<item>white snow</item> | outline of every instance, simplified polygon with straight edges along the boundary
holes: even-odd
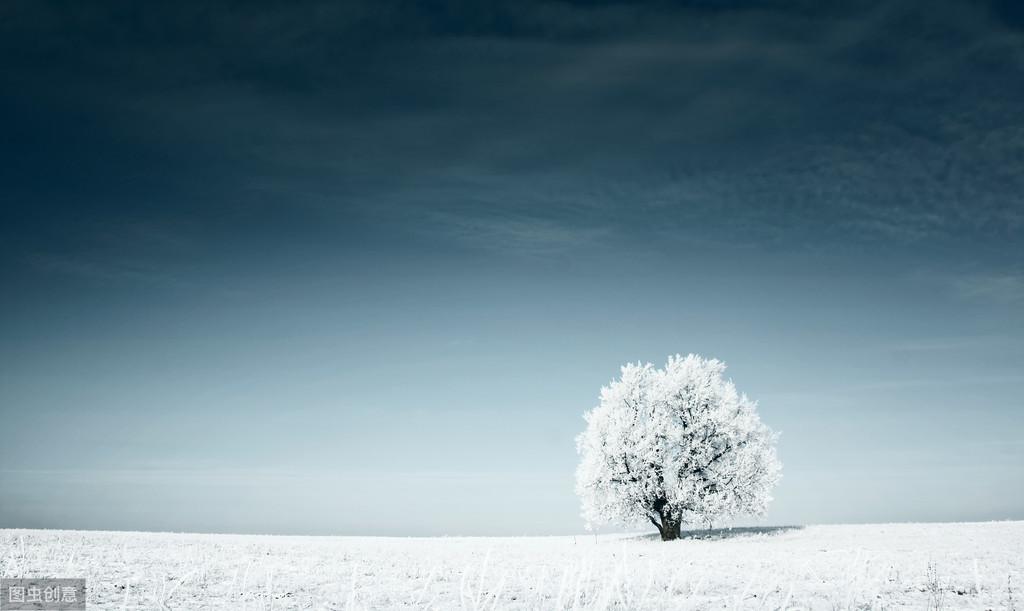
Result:
[[[774,531],[718,531],[719,538],[667,541],[629,535],[486,538],[301,537],[29,530],[0,530],[0,573],[4,577],[87,577],[90,609],[605,609],[806,608],[819,609],[942,608],[1001,609],[1024,608],[1024,522],[812,526]]]

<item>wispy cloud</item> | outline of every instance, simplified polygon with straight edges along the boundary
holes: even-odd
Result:
[[[1024,303],[1024,274],[1004,273],[1002,274],[985,274],[962,277],[953,279],[953,286],[955,291],[964,298],[1006,304],[1015,304]]]
[[[595,227],[591,228],[575,226],[566,222],[526,216],[513,217],[507,216],[477,216],[439,212],[434,212],[428,217],[434,222],[425,230],[432,231],[471,247],[495,251],[534,255],[547,255],[583,247],[593,243],[610,232],[609,228]]]
[[[937,352],[990,349],[1000,347],[1017,346],[1018,342],[1013,338],[1002,335],[985,335],[983,336],[923,338],[892,341],[880,346],[884,350],[890,352]]]
[[[906,390],[914,391],[932,389],[953,389],[971,387],[1011,386],[1024,384],[1024,375],[974,375],[935,377],[915,377],[881,380],[859,384],[854,384],[776,392],[763,395],[760,400],[780,404],[790,402],[798,402],[822,406],[835,406],[839,408],[860,402],[859,395]],[[847,399],[857,398],[856,402]]]
[[[57,254],[39,253],[28,257],[28,263],[38,270],[46,273],[69,277],[100,284],[115,284],[126,283],[150,285],[165,285],[182,286],[187,284],[184,280],[168,273],[165,266],[149,265],[125,260],[120,258],[103,260]]]

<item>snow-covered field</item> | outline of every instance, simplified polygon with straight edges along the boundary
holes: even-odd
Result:
[[[892,609],[917,608],[1024,609],[1024,522],[986,523],[849,525],[715,532],[713,537],[665,543],[646,537],[615,536],[471,538],[298,537],[66,531],[0,530],[0,571],[3,577],[87,577],[90,609],[605,609],[802,608],[825,609]]]

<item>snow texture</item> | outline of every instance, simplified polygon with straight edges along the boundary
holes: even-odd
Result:
[[[654,537],[624,535],[488,538],[299,537],[28,530],[0,530],[0,571],[3,577],[84,577],[88,580],[90,609],[423,609],[450,610],[511,609],[926,609],[1024,609],[1024,522],[852,525],[700,532],[666,544]]]

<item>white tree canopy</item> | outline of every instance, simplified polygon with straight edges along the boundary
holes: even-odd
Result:
[[[662,370],[650,364],[627,364],[621,368],[621,377],[602,389],[599,405],[584,415],[588,427],[576,438],[581,461],[576,472],[576,489],[582,500],[583,513],[588,528],[605,523],[633,524],[652,522],[666,540],[678,538],[682,524],[703,524],[740,515],[759,515],[766,509],[782,469],[775,452],[776,436],[758,417],[756,403],[737,391],[733,383],[724,377],[725,363],[692,355],[670,357]]]

